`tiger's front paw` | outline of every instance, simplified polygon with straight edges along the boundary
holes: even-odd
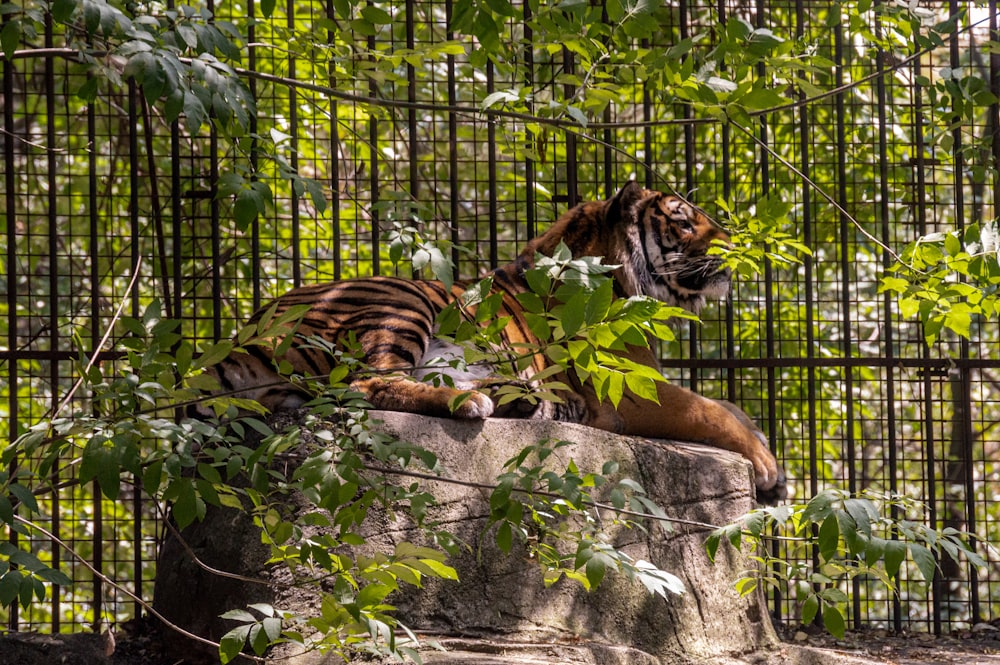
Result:
[[[784,471],[778,464],[776,459],[767,447],[763,433],[755,432],[760,443],[754,454],[749,456],[754,468],[758,503],[773,505],[787,497],[787,481]]]
[[[494,411],[494,404],[490,397],[481,392],[475,391],[462,394],[458,399],[462,400],[454,410],[452,415],[456,418],[463,419],[484,419],[490,417]]]

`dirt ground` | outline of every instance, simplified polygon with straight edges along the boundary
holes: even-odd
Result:
[[[929,664],[965,665],[1000,665],[1000,629],[991,624],[979,624],[972,630],[958,631],[948,635],[936,636],[924,633],[895,635],[885,630],[874,630],[848,633],[841,641],[822,631],[785,630],[780,636],[791,648],[803,647],[825,657],[818,658],[825,663],[880,663],[892,665]]]
[[[780,630],[784,643],[772,651],[755,653],[724,660],[727,665],[921,665],[933,664],[954,665],[1000,665],[1000,631],[995,625],[981,624],[974,629],[937,637],[923,633],[896,635],[880,630],[848,633],[842,641],[820,631]],[[153,621],[141,619],[116,627],[114,647],[109,644],[106,636],[92,635],[50,636],[8,635],[0,640],[0,664],[49,665],[58,662],[68,665],[188,665],[193,662],[167,655],[166,643],[176,638],[164,636]],[[460,662],[501,662],[494,658],[484,659],[481,652],[477,656]],[[721,661],[704,665],[719,665]]]
[[[883,630],[876,630],[848,633],[843,640],[839,640],[822,631],[783,630],[779,632],[785,643],[772,654],[755,654],[745,661],[757,665],[774,665],[785,663],[800,665],[925,665],[932,664],[955,665],[1000,665],[1000,629],[988,624],[981,624],[976,630],[961,631],[948,635],[936,636],[923,633],[895,635]],[[125,633],[111,662],[115,665],[176,665],[178,661],[165,657],[161,636],[148,624],[130,626],[132,634]]]

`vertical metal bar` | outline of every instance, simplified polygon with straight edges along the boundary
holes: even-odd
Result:
[[[625,183],[619,183],[617,169],[615,168],[614,153],[615,137],[610,128],[613,118],[610,105],[603,111],[603,122],[608,126],[602,131],[603,149],[604,197],[608,199],[612,198],[615,194],[618,188]]]
[[[447,110],[448,126],[448,158],[449,180],[449,221],[451,229],[452,257],[455,278],[459,277],[460,270],[459,265],[460,258],[459,245],[461,238],[458,227],[459,211],[458,153],[457,116],[453,110]],[[449,107],[455,107],[457,102],[456,63],[454,55],[449,54],[446,61],[447,71],[447,93]],[[448,26],[447,35],[447,41],[455,40],[455,33],[451,30],[453,9],[453,0],[446,0],[445,5],[446,21]]]
[[[618,182],[618,175],[614,163],[614,148],[615,138],[610,128],[612,121],[611,105],[607,105],[603,113],[603,120],[607,126],[602,132],[603,147],[604,197],[608,199],[612,198],[616,192],[624,183]],[[607,9],[607,3],[603,3],[601,21],[601,25],[609,25],[610,21]],[[610,36],[604,39],[605,46],[610,46]]]
[[[971,370],[969,364],[962,362],[959,367],[961,392],[960,398],[963,411],[960,427],[960,433],[965,475],[963,479],[966,509],[966,530],[975,535],[978,521],[975,508],[975,490],[973,445],[975,437],[972,425]],[[952,132],[952,153],[954,161],[954,178],[953,185],[955,194],[954,205],[956,222],[960,237],[964,238],[965,223],[964,184],[965,169],[964,144],[961,123],[956,122]],[[982,621],[979,599],[978,572],[975,566],[968,565],[972,622],[977,623]],[[957,23],[949,41],[951,67],[956,68],[962,65]],[[965,362],[970,358],[969,339],[959,338],[959,358]],[[956,16],[960,10],[958,0],[949,0],[949,15]],[[972,538],[971,546],[975,547],[976,539]]]
[[[181,173],[180,142],[181,133],[180,120],[174,120],[170,125],[171,201],[171,227],[173,244],[172,255],[172,272],[174,305],[173,310],[178,318],[182,318],[182,310],[183,266],[182,221],[183,215]],[[172,10],[175,6],[175,0],[168,0],[167,5]],[[253,37],[247,39],[252,43]],[[250,52],[253,59],[253,48]],[[254,80],[251,76],[251,85]]]
[[[217,199],[219,174],[218,158],[219,154],[217,129],[212,123],[209,135],[210,191],[211,254],[212,258],[211,278],[213,309],[212,307],[213,325],[213,341],[219,341],[222,336],[222,329],[221,318],[222,314],[221,255],[221,244],[220,211]]]
[[[419,152],[417,114],[415,106],[417,95],[416,68],[411,62],[407,62],[407,99],[411,106],[407,110],[407,121],[409,144],[409,195],[413,201],[419,200]],[[416,5],[415,0],[406,0],[405,6],[406,16],[405,20],[406,42],[407,49],[412,52],[415,47],[415,19]]]
[[[57,170],[56,152],[55,83],[54,60],[48,57],[45,61],[44,76],[46,119],[46,165],[48,181],[47,194],[48,218],[48,250],[50,265],[49,276],[49,348],[54,351],[61,348],[58,315],[59,309],[59,271],[55,267],[62,265],[58,258],[59,223],[56,174]],[[61,615],[59,586],[53,585],[51,596],[51,629],[54,634],[60,632]],[[51,530],[57,537],[61,537],[61,510],[60,493],[56,490],[52,494]],[[58,362],[53,355],[50,366],[50,378],[52,397],[52,409],[57,408],[59,397],[60,370]],[[52,48],[54,43],[52,17],[48,12],[45,17],[45,48]],[[53,543],[51,551],[51,567],[59,570],[61,563],[61,549]],[[58,463],[53,470],[54,475],[59,473]],[[7,134],[6,142],[10,143],[13,137]],[[7,161],[6,166],[8,170],[12,168],[12,163]],[[9,197],[13,198],[13,190],[7,190]]]
[[[95,102],[90,102],[87,107],[88,184],[89,242],[89,253],[92,258],[90,262],[90,283],[93,293],[90,304],[90,347],[93,354],[98,353],[101,335],[101,322],[99,298],[95,296],[99,293],[100,274],[99,270],[100,242],[98,184],[97,138],[97,120]],[[95,534],[100,532],[102,519],[102,505],[99,500],[95,501],[93,520]],[[97,547],[94,553],[94,559],[91,563],[97,570],[101,570],[103,565],[101,548]],[[101,613],[100,603],[101,595],[96,592],[95,617],[99,617]],[[92,492],[96,495],[100,495],[96,482],[92,486]],[[101,590],[96,586],[95,591]]]
[[[141,235],[139,223],[139,176],[138,167],[140,158],[138,144],[138,91],[134,79],[130,79],[128,87],[128,119],[129,191],[130,253],[130,277],[138,272],[141,259]],[[130,294],[132,315],[137,317],[140,313],[140,296],[138,280],[135,280],[134,285]]]
[[[566,131],[565,135],[566,149],[566,161],[567,207],[572,208],[580,202],[578,187],[577,172],[577,147],[576,134],[572,131]],[[563,51],[564,67],[566,72],[571,76],[575,73],[575,56],[569,49],[564,47]],[[565,101],[572,100],[576,93],[573,84],[566,83],[563,92]]]
[[[642,139],[643,145],[643,172],[638,180],[644,183],[645,188],[654,187],[652,163],[652,127],[651,123],[653,114],[651,95],[648,82],[644,81],[642,91],[642,103],[643,135]],[[649,42],[646,38],[640,42],[643,49],[649,48]],[[681,1],[681,7],[685,6],[685,0]]]
[[[815,357],[815,340],[814,333],[815,317],[814,264],[812,255],[807,255],[803,261],[804,272],[806,335],[805,351],[807,360],[806,375],[807,397],[807,434],[809,496],[815,496],[819,490],[818,486],[820,453],[817,440],[816,383],[816,371],[812,362]],[[812,176],[809,134],[810,126],[809,105],[804,103],[799,108],[798,126],[799,140],[799,168],[802,173],[802,214],[801,223],[804,243],[812,250],[813,244],[813,213],[810,182]],[[796,22],[795,32],[797,40],[804,40],[806,15],[803,0],[796,0],[795,6]],[[813,549],[813,569],[819,569],[818,550]],[[856,627],[859,622],[856,613],[853,617]],[[805,100],[806,94],[800,91],[800,99]],[[807,76],[806,72],[801,72],[801,76]]]
[[[525,203],[526,207],[525,216],[527,240],[535,237],[537,217],[536,204],[536,177],[535,162],[533,156],[535,150],[531,150],[525,160],[525,178],[526,182]],[[533,31],[531,27],[532,10],[529,2],[523,2],[523,12],[525,36],[524,42],[525,82],[526,89],[534,90],[534,68]],[[526,139],[530,145],[534,142],[536,137],[529,128],[526,132]],[[533,101],[529,101],[529,112],[534,113],[534,106]]]
[[[683,193],[684,197],[691,197],[696,187],[695,182],[694,166],[696,162],[695,153],[695,139],[694,126],[690,121],[683,124],[684,149],[684,180],[685,184]],[[691,21],[689,7],[689,0],[679,0],[679,28],[681,40],[690,39],[690,25]],[[682,104],[681,109],[682,120],[689,121],[693,118],[691,104]],[[692,323],[692,332],[695,325]],[[682,59],[687,60],[686,55]]]
[[[15,97],[14,92],[14,63],[5,57],[2,61],[3,67],[3,90],[4,94],[3,119],[5,133],[4,148],[4,167],[6,230],[7,239],[6,256],[7,273],[6,277],[7,331],[7,346],[12,355],[8,365],[8,410],[9,416],[7,427],[9,440],[13,440],[18,436],[19,426],[18,396],[19,390],[19,370],[16,351],[18,347],[17,332],[17,245],[17,231],[16,182],[14,164],[14,139],[15,135],[14,114]],[[8,627],[12,630],[18,630],[19,618],[17,603],[12,603],[8,612]],[[9,539],[11,543],[18,543],[18,535],[12,530]],[[3,17],[4,25],[10,18],[10,14]],[[9,470],[13,476],[14,467]]]
[[[684,162],[684,189],[682,193],[684,197],[690,197],[694,190],[694,128],[690,122],[685,122],[682,129]],[[690,22],[688,0],[681,0],[678,5],[678,17],[679,31],[681,40],[689,39],[690,33],[689,26]],[[692,320],[688,325],[688,338],[689,354],[691,358],[699,358],[699,326]],[[697,367],[692,367],[688,373],[689,387],[695,392],[699,391],[699,383],[700,377]],[[691,106],[684,103],[681,107],[681,116],[683,120],[689,121],[692,117]],[[648,85],[644,90],[644,118],[645,108],[649,101]],[[651,161],[652,145],[647,145],[647,154]],[[648,172],[647,178],[652,178],[652,173]],[[647,136],[652,128],[647,128]]]
[[[251,253],[252,303],[251,309],[255,311],[262,307],[263,296],[262,292],[261,229],[259,214],[252,223],[250,231]],[[248,55],[248,67],[250,72],[257,72],[257,62],[256,47],[252,46],[256,41],[256,26],[255,7],[256,3],[250,2],[247,6],[247,29]],[[257,114],[252,114],[249,120],[249,129],[251,139],[249,157],[251,168],[251,181],[256,181],[258,176],[260,149],[258,141],[258,121]],[[256,77],[250,76],[247,81],[252,99],[256,100],[258,91]]]
[[[380,275],[380,214],[378,205],[380,201],[379,172],[379,122],[373,113],[369,121],[369,149],[371,170],[369,177],[371,196],[370,216],[371,222],[372,270],[375,275]],[[377,83],[372,79],[369,83],[369,94],[374,100],[378,95]],[[375,48],[374,36],[368,36],[367,43],[369,52],[374,52]]]
[[[806,340],[805,349],[808,365],[807,370],[807,417],[810,485],[810,495],[815,496],[818,491],[818,459],[819,455],[816,422],[817,417],[816,406],[817,397],[816,382],[816,371],[812,361],[815,357],[815,337],[814,333],[815,317],[814,262],[812,254],[804,257],[804,281],[806,304]],[[799,108],[800,169],[803,175],[802,190],[802,212],[801,225],[806,246],[811,249],[813,245],[813,223],[812,190],[808,183],[811,178],[812,156],[810,150],[809,132],[810,128],[809,105],[804,103]],[[796,0],[796,38],[800,40],[804,39],[806,17],[803,0]],[[806,100],[805,92],[800,92],[800,99]],[[806,72],[800,73],[805,78]]]
[[[331,195],[331,220],[333,230],[334,279],[340,279],[342,275],[340,214],[340,146],[339,133],[338,106],[336,99],[331,98],[330,125],[331,161],[330,165]],[[327,4],[327,14],[331,26],[336,25],[336,13],[333,0],[329,0]],[[331,88],[336,88],[335,65],[332,58],[329,64],[330,77],[329,84]],[[337,39],[337,32],[331,28],[327,35],[328,44],[333,45]]]
[[[293,187],[290,193],[290,205],[292,233],[292,265],[293,287],[301,286],[302,280],[301,216],[299,209],[299,195]],[[292,171],[298,176],[299,170],[299,122],[297,94],[296,86],[288,86],[289,102],[289,108],[290,142],[291,152],[289,160]],[[286,5],[287,23],[290,32],[295,30],[296,3],[292,0],[288,0]],[[289,71],[288,75],[291,80],[296,80],[296,57],[295,53],[289,53],[287,62]]]
[[[915,156],[913,164],[915,178],[914,191],[914,210],[916,218],[918,237],[927,234],[926,158],[927,154],[924,132],[923,87],[919,82],[922,77],[922,64],[919,58],[913,62],[913,95],[914,103],[912,130],[915,142]],[[933,388],[932,375],[929,365],[931,356],[929,347],[924,341],[921,345],[921,358],[924,362],[923,377],[923,418],[925,461],[925,491],[928,510],[928,520],[931,528],[938,528],[937,482],[935,477],[937,464],[935,446],[932,392]],[[942,579],[938,570],[931,583],[932,630],[935,635],[942,635]]]
[[[722,151],[721,158],[722,180],[722,197],[728,203],[732,194],[731,177],[731,130],[729,124],[723,124],[721,131]],[[735,310],[731,294],[726,300],[724,309],[725,313],[725,358],[734,359],[736,355],[735,333]],[[725,369],[726,381],[726,398],[732,402],[737,402],[737,371],[731,366]],[[727,17],[725,0],[718,0],[717,11],[720,25],[726,25]]]
[[[844,430],[844,442],[848,489],[853,494],[858,491],[855,431],[855,405],[854,372],[850,363],[853,352],[853,332],[851,302],[851,267],[855,259],[851,252],[851,222],[846,214],[840,212],[838,233],[840,254],[839,259],[841,303],[841,329],[844,383],[843,390],[846,408]],[[846,125],[847,121],[844,92],[834,96],[835,109],[837,201],[842,210],[848,206],[847,155]],[[836,89],[842,89],[844,84],[844,72],[847,67],[847,50],[844,45],[844,24],[840,21],[834,28],[834,84]],[[861,584],[857,577],[852,582],[852,614],[859,623],[863,612],[860,594]]]
[[[775,357],[773,282],[773,271],[770,259],[764,259],[765,317],[765,358],[770,359]],[[776,380],[774,367],[769,365],[765,370],[767,399],[767,434],[770,448],[773,452],[776,447],[777,432],[776,403]],[[766,197],[770,191],[770,156],[765,148],[769,142],[768,124],[767,117],[762,115],[759,120],[760,164],[761,194]],[[783,599],[780,591],[775,589],[773,611],[779,621],[783,613]],[[756,28],[764,28],[764,0],[756,0]],[[760,63],[757,67],[757,78],[765,78],[767,73],[764,64]],[[778,554],[779,543],[775,541],[772,545],[773,553]]]
[[[765,297],[765,358],[772,359],[776,357],[776,349],[774,308],[774,282],[773,267],[771,261],[765,257],[764,265]],[[769,364],[766,370],[768,424],[768,433],[771,449],[775,450],[778,430],[776,370],[774,366]],[[761,191],[765,197],[770,193],[770,155],[762,146],[760,156]],[[763,147],[769,144],[769,130],[767,116],[761,116],[759,137]],[[764,0],[757,0],[757,28],[764,28],[765,5]],[[762,62],[758,67],[758,77],[765,78],[767,73]]]
[[[219,156],[218,133],[214,123],[209,123],[209,170],[211,241],[211,253],[212,257],[211,278],[213,309],[213,341],[219,341],[222,336],[222,297],[221,270],[222,266],[221,249],[221,218],[218,198],[219,168]],[[215,12],[215,0],[208,0],[207,7],[210,13],[214,16]]]
[[[498,266],[498,208],[496,123],[493,117],[487,115],[487,166],[489,198],[488,204],[489,214],[489,266],[491,270]],[[487,84],[487,95],[492,94],[495,90],[495,68],[493,62],[489,61],[486,68]]]
[[[898,487],[898,451],[896,445],[896,397],[895,372],[891,360],[896,356],[892,297],[887,292],[883,297],[883,344],[884,356],[890,361],[885,369],[886,411],[886,440],[888,444],[888,484],[890,492],[896,492]],[[876,79],[876,113],[878,125],[878,152],[879,204],[877,208],[880,224],[881,241],[886,248],[892,244],[890,224],[889,191],[889,168],[886,124],[887,120],[887,93],[885,76],[879,75]],[[902,629],[902,616],[901,603],[898,595],[894,595],[891,602],[893,629],[898,632]],[[876,67],[879,72],[883,72],[888,64],[887,54],[879,47],[876,52]],[[883,269],[889,268],[892,260],[887,248],[881,252]],[[876,35],[881,35],[881,24],[876,17]],[[900,518],[894,507],[893,517]]]
[[[140,193],[140,181],[139,166],[141,158],[138,135],[141,99],[139,90],[134,80],[129,80],[128,85],[128,126],[129,204],[130,242],[131,253],[130,276],[135,275],[140,269],[142,246],[142,237],[139,219]],[[94,539],[93,545],[95,554],[103,559],[103,554],[97,554],[105,545],[103,534],[103,519],[95,520]],[[140,316],[140,290],[136,279],[131,294],[131,307],[133,316]],[[95,578],[95,598],[99,608],[103,605],[103,583],[99,578]],[[104,499],[98,485],[94,483],[95,515],[102,514],[98,507]],[[94,610],[94,631],[100,633],[102,628],[102,611]],[[141,528],[140,511],[136,511],[134,527]],[[117,551],[110,564],[114,566],[118,564]],[[99,572],[102,568],[95,559],[95,566]],[[133,509],[138,498],[137,493],[133,498]],[[114,614],[113,607],[108,614]],[[138,547],[139,539],[134,543]],[[112,523],[111,528],[117,528]]]
[[[92,103],[87,106],[88,124],[87,144],[90,149],[89,182],[88,202],[90,210],[90,256],[100,256],[100,202],[98,198],[97,167],[97,112]],[[94,498],[93,505],[94,512],[93,519],[96,544],[92,564],[96,570],[104,570],[104,552],[101,541],[96,535],[104,531],[104,510],[100,498],[101,491],[96,480],[90,486],[91,493]],[[97,298],[91,298],[91,348],[94,354],[100,352],[101,321]],[[104,611],[102,605],[103,594],[101,580],[95,577],[94,582],[94,620],[97,624]],[[96,291],[101,279],[97,261],[91,261],[91,285]]]

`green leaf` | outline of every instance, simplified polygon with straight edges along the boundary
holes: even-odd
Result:
[[[247,230],[262,211],[264,207],[263,201],[258,193],[252,189],[244,189],[239,192],[236,198],[233,209],[234,219],[241,230]]]
[[[657,383],[653,380],[647,377],[629,371],[625,376],[625,381],[630,391],[640,398],[655,404],[659,403]],[[613,403],[617,404],[623,395],[608,394]]]
[[[839,524],[835,513],[828,516],[823,522],[819,530],[818,537],[818,542],[821,558],[826,561],[832,560],[837,552],[840,540]]]
[[[566,113],[582,127],[585,128],[588,126],[589,120],[585,112],[576,106],[570,105],[566,107]]]
[[[31,513],[39,513],[39,506],[33,493],[26,487],[18,483],[13,483],[8,488],[11,494],[13,494],[23,506],[27,508]]]
[[[19,600],[22,607],[26,609],[31,605],[32,599],[35,594],[35,584],[33,578],[30,576],[24,576],[21,581],[19,592]],[[44,589],[42,597],[44,598]]]
[[[5,57],[9,61],[13,56],[21,40],[22,35],[21,26],[21,21],[18,19],[10,19],[4,23],[2,29],[0,29],[0,50],[2,50]]]
[[[69,21],[72,15],[77,8],[78,4],[77,0],[54,0],[51,6],[52,18],[57,23],[64,23]]]
[[[607,317],[613,297],[613,281],[609,279],[604,279],[597,287],[586,301],[584,312],[584,319],[587,324],[591,326],[603,320]]]
[[[384,10],[373,5],[367,5],[361,9],[361,14],[363,18],[375,25],[384,25],[392,22],[392,18],[390,14]]]
[[[826,606],[823,612],[823,619],[824,627],[833,635],[839,639],[843,639],[846,629],[845,619],[840,609],[835,606]]]
[[[18,597],[23,576],[20,572],[13,570],[8,570],[0,580],[0,606],[9,607],[16,601]]]
[[[607,564],[603,556],[596,555],[587,560],[585,571],[586,577],[592,589],[598,587],[605,576]]]
[[[46,567],[33,572],[37,577],[47,582],[57,585],[67,587],[72,586],[73,582],[69,576],[59,570]]]
[[[503,553],[508,553],[511,551],[513,538],[513,532],[509,522],[504,521],[500,525],[497,532],[496,539],[497,545]]]
[[[100,79],[95,77],[88,78],[81,84],[76,93],[76,97],[86,102],[92,102],[96,99],[100,83]]]
[[[934,578],[937,566],[933,553],[926,547],[917,543],[910,543],[908,546],[910,554],[917,566],[923,578],[927,582],[931,582]]]
[[[221,662],[224,665],[229,662],[238,657],[250,633],[252,625],[243,625],[233,629],[224,635],[220,641],[219,653]]]
[[[801,623],[804,625],[810,625],[814,620],[818,612],[820,605],[818,596],[814,594],[810,594],[803,603],[801,614]]]
[[[198,369],[216,365],[231,354],[233,347],[232,341],[227,340],[223,340],[212,345],[207,349],[192,363],[194,369]]]
[[[256,617],[248,611],[240,609],[234,609],[226,612],[220,615],[220,618],[245,622],[256,622]]]
[[[886,572],[891,577],[897,577],[899,569],[906,556],[907,549],[905,544],[896,540],[884,540],[885,547],[884,558]]]
[[[709,557],[710,561],[714,563],[717,552],[722,539],[723,533],[723,529],[717,529],[710,534],[705,544],[706,551]]]

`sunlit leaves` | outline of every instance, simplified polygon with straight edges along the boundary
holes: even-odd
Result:
[[[498,316],[503,299],[499,293],[490,293],[487,283],[477,283],[463,299],[444,309],[437,319],[438,336],[465,348],[463,364],[489,363],[500,375],[509,372],[493,391],[493,397],[501,406],[517,401],[535,405],[541,400],[561,402],[568,388],[564,373],[572,373],[580,382],[590,383],[599,398],[617,405],[628,391],[643,399],[657,400],[657,383],[665,380],[656,368],[628,359],[629,347],[648,347],[650,338],[671,342],[675,335],[667,322],[676,318],[695,319],[694,315],[646,296],[614,298],[611,272],[615,267],[603,265],[598,257],[574,257],[562,242],[550,256],[536,255],[535,266],[525,271],[524,278],[530,290],[514,296],[523,310],[524,323],[534,339],[525,344],[509,344],[502,339],[510,317]],[[530,370],[537,355],[545,356],[545,368]]]
[[[705,542],[708,555],[714,560],[722,543],[727,542],[738,550],[746,543],[760,567],[737,582],[737,588],[746,593],[762,584],[794,595],[800,604],[802,624],[807,625],[819,616],[828,632],[842,638],[846,629],[849,581],[859,577],[869,577],[876,580],[891,593],[895,593],[903,565],[909,560],[926,584],[931,584],[942,557],[957,559],[961,554],[974,566],[985,566],[985,561],[967,540],[967,535],[950,528],[935,530],[908,516],[922,510],[922,506],[903,496],[866,494],[852,497],[847,491],[830,489],[820,492],[806,503],[764,508],[752,511],[739,521],[714,531]],[[775,534],[787,541],[788,549],[783,558],[775,557],[764,543]],[[818,564],[813,566],[808,563],[807,549],[814,553]]]
[[[414,274],[419,275],[426,269],[431,277],[444,283],[446,288],[450,290],[454,281],[456,268],[448,252],[449,244],[438,242],[429,242],[424,239],[416,226],[405,224],[396,219],[391,219],[393,227],[382,236],[389,243],[389,257],[394,265],[399,265],[404,259],[408,258]]]
[[[810,255],[811,251],[794,231],[790,216],[793,207],[778,195],[769,195],[758,198],[750,210],[740,211],[731,203],[721,200],[715,202],[727,216],[727,230],[731,236],[729,242],[710,248],[710,253],[721,255],[725,264],[735,272],[749,278],[764,272],[765,260],[776,266],[785,266],[802,262],[803,258]]]
[[[922,324],[926,342],[931,346],[947,331],[966,339],[970,338],[972,322],[977,319],[992,319],[997,317],[1000,294],[1000,247],[996,221],[969,225],[963,233],[936,233],[921,238],[906,247],[897,262],[880,281],[880,292],[892,293],[897,297],[901,314],[908,319],[918,319]]]
[[[571,458],[563,471],[553,463],[564,458],[552,454],[559,450],[565,454],[575,444],[565,441],[542,441],[524,448],[507,462],[490,497],[490,528],[496,526],[495,541],[502,552],[510,552],[515,542],[520,542],[539,565],[545,585],[549,586],[563,577],[574,580],[590,591],[602,583],[608,572],[616,572],[642,584],[650,593],[665,597],[684,592],[684,585],[677,577],[646,561],[633,559],[624,552],[611,545],[605,522],[593,514],[593,507],[599,505],[596,493],[610,491],[611,506],[604,506],[613,525],[642,528],[641,520],[624,519],[613,512],[628,509],[637,516],[665,518],[662,510],[646,497],[644,489],[631,478],[621,476],[617,462],[606,462],[601,473],[585,472]]]

